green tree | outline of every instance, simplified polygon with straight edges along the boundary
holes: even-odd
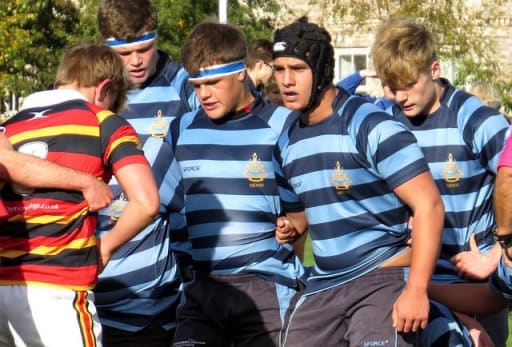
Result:
[[[195,25],[208,18],[216,19],[218,15],[218,1],[204,0],[152,0],[158,12],[159,26],[158,35],[159,47],[168,53],[175,60],[180,60],[182,46],[187,36]],[[272,22],[273,14],[277,8],[277,3],[273,0],[249,0],[243,1],[229,0],[228,7],[228,21],[233,24],[239,25],[245,32],[249,40],[258,37],[270,37],[273,27]],[[86,41],[99,36],[96,22],[96,14],[98,6],[98,0],[86,0],[81,2],[81,14],[79,31],[76,32],[75,41]]]
[[[357,31],[370,33],[375,30],[377,22],[396,15],[414,17],[432,31],[437,41],[438,51],[441,60],[453,62],[455,69],[456,75],[452,82],[459,87],[470,81],[485,81],[503,90],[504,81],[499,81],[500,71],[499,66],[494,58],[495,54],[493,40],[485,34],[485,30],[495,22],[503,13],[501,6],[507,1],[501,0],[482,2],[482,7],[469,7],[466,0],[435,0],[427,1],[405,0],[310,0],[316,5],[320,6],[323,12],[332,14],[329,20],[344,26],[347,30],[344,34],[348,36]],[[505,94],[504,103],[512,97]]]
[[[173,59],[179,61],[181,56],[181,48],[187,36],[195,25],[208,18],[216,19],[218,15],[218,1],[204,0],[153,0],[158,10],[159,18],[159,43],[160,47],[170,54]],[[238,25],[243,29],[247,36],[248,40],[258,37],[265,37],[270,38],[273,26],[271,20],[273,11],[278,7],[274,0],[247,0],[243,1],[229,0],[228,5],[228,21],[233,24]]]
[[[63,50],[73,44],[99,40],[96,18],[99,0],[82,0],[78,2],[69,0],[2,0],[0,4],[0,31],[3,35],[0,45],[0,97],[7,93],[23,96],[37,90],[45,89],[51,84]],[[179,61],[182,44],[193,27],[207,17],[217,17],[218,5],[217,1],[205,0],[153,0],[159,14],[159,46],[170,54],[172,58]],[[258,37],[270,37],[272,30],[272,14],[277,8],[275,0],[230,0],[228,10],[229,21],[242,27],[249,40]]]
[[[37,89],[43,89],[50,85],[62,51],[68,44],[69,33],[75,31],[78,21],[78,9],[72,2],[64,0],[3,0],[0,4],[0,31],[3,37],[0,41],[0,86],[0,97],[8,92],[18,95],[25,95]]]

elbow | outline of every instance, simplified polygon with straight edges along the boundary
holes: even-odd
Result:
[[[439,195],[438,199],[435,200],[433,208],[438,216],[443,222],[444,224],[445,211],[445,207],[441,197]]]
[[[149,192],[139,197],[136,202],[139,218],[144,219],[148,223],[152,221],[155,218],[159,211],[160,201],[157,190],[153,192]]]
[[[153,196],[145,202],[146,207],[146,211],[145,211],[149,219],[151,220],[155,218],[159,211],[160,201],[158,194],[155,194],[155,196]]]

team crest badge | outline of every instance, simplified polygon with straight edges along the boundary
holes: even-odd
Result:
[[[250,187],[259,187],[263,186],[263,182],[267,175],[267,174],[263,165],[258,157],[257,153],[254,152],[246,167],[245,172],[245,176],[250,183]]]
[[[150,132],[152,136],[157,138],[161,138],[165,137],[168,131],[169,126],[169,122],[164,118],[162,114],[162,110],[159,109],[156,116],[150,126]]]
[[[123,192],[119,196],[119,198],[113,201],[109,209],[110,223],[112,224],[116,222],[118,220],[124,209],[127,206],[128,202],[125,197]]]
[[[337,192],[340,193],[348,190],[352,184],[351,180],[343,169],[340,162],[338,161],[337,160],[336,164],[332,177],[332,182]]]
[[[461,177],[462,177],[463,173],[457,164],[455,159],[453,158],[453,154],[449,152],[448,156],[448,160],[445,161],[441,175],[449,187],[454,187],[458,186]]]

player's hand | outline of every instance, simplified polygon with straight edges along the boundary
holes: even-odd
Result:
[[[90,212],[95,212],[101,209],[109,206],[112,200],[113,195],[107,184],[105,184],[101,179],[97,179],[91,175],[90,183],[81,191],[84,197],[88,204]]]
[[[393,306],[392,317],[393,327],[397,329],[397,331],[406,333],[411,332],[415,332],[426,327],[428,322],[429,308],[429,300],[427,296],[426,290],[411,288],[406,288],[404,290],[395,302]]]
[[[483,280],[489,277],[497,267],[501,254],[499,247],[499,245],[495,245],[489,252],[487,255],[482,254],[478,248],[474,234],[472,234],[469,241],[469,250],[467,251],[461,252],[452,257],[451,260],[454,265],[456,270],[461,278],[466,278],[474,280]]]
[[[300,236],[292,222],[286,217],[282,216],[277,219],[276,226],[276,237],[277,241],[281,244],[288,243],[292,243],[297,240]]]
[[[375,70],[371,69],[363,69],[359,71],[360,76],[363,78],[373,78],[377,77],[377,74]]]

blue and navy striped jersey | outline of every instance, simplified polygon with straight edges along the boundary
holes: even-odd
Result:
[[[278,283],[294,288],[304,271],[298,259],[293,253],[290,245],[279,245],[275,238],[275,224],[282,211],[274,170],[274,153],[279,135],[297,115],[288,109],[265,103],[259,96],[248,113],[223,122],[215,122],[208,118],[202,110],[188,113],[173,123],[171,136],[175,141],[175,158],[179,165],[184,192],[188,230],[192,246],[191,253],[197,270],[215,274],[255,273]]]
[[[139,134],[146,134],[164,138],[170,123],[176,117],[199,107],[199,103],[195,95],[192,85],[188,83],[188,74],[185,69],[177,63],[170,60],[164,52],[159,51],[160,56],[157,66],[157,73],[150,78],[142,87],[128,91],[127,99],[127,105],[122,113],[123,118],[127,119],[137,130]]]
[[[165,329],[175,328],[175,313],[179,300],[181,284],[173,251],[182,247],[189,248],[186,241],[172,239],[171,235],[186,236],[186,225],[183,207],[183,198],[170,168],[173,163],[173,153],[170,144],[163,141],[171,122],[196,104],[188,101],[195,99],[192,86],[187,83],[187,72],[161,52],[156,73],[143,88],[130,91],[127,109],[120,114],[133,125],[143,142],[143,151],[151,166],[159,189],[160,203],[160,211],[151,224],[116,252],[100,276],[95,292],[95,301],[102,324],[119,329],[130,331],[138,331],[154,321]],[[114,200],[112,206],[99,212],[98,235],[110,229],[123,205],[126,198],[117,182],[113,180],[108,184],[114,193]]]
[[[495,224],[492,201],[492,195],[499,156],[503,148],[508,125],[506,118],[491,107],[485,106],[478,98],[452,86],[448,81],[444,80],[444,90],[440,99],[441,107],[428,117],[408,119],[396,104],[392,110],[394,117],[404,123],[415,135],[429,165],[430,170],[443,199],[445,210],[445,216],[441,254],[432,280],[440,282],[452,282],[463,281],[457,274],[449,258],[462,251],[467,251],[470,236],[474,233],[480,250],[485,254],[494,244],[492,230]]]
[[[361,276],[374,269],[406,249],[405,244],[410,235],[407,225],[410,210],[393,192],[394,188],[428,170],[428,166],[414,137],[405,126],[374,105],[357,96],[350,96],[341,88],[333,105],[334,113],[319,123],[306,126],[297,121],[279,141],[282,157],[283,176],[298,195],[300,201],[284,195],[286,209],[293,210],[297,203],[304,205],[308,220],[315,266],[306,286],[306,293],[311,293],[345,283]]]

